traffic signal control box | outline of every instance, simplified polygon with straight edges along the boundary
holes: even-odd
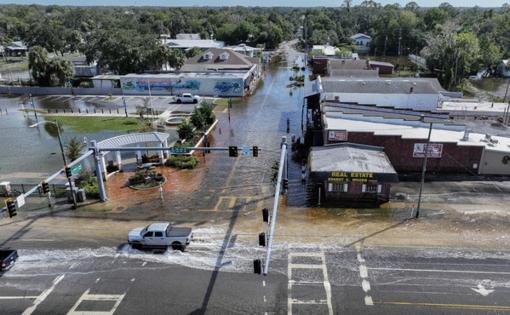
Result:
[[[238,147],[236,146],[229,146],[229,156],[232,157],[238,157]]]

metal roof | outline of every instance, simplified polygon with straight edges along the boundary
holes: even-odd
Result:
[[[149,132],[147,133],[132,133],[118,136],[114,137],[98,142],[97,145],[99,149],[108,148],[120,147],[139,143],[152,142],[157,142],[162,143],[169,138],[169,134],[165,133],[157,132]]]
[[[384,174],[396,174],[396,172],[384,151],[382,147],[371,146],[367,145],[348,143],[343,143],[328,146],[316,147],[312,147],[310,155],[310,168],[311,172],[333,172],[337,171],[346,172],[364,172]]]

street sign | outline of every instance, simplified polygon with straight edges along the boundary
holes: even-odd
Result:
[[[427,157],[430,158],[442,158],[443,144],[437,143],[416,143],[414,144],[413,153],[413,158],[424,158],[425,156],[425,150],[427,150]]]
[[[17,207],[19,208],[23,206],[24,204],[25,206],[25,198],[23,194],[19,195],[16,199]]]
[[[72,168],[71,170],[71,174],[74,175],[75,175],[82,171],[82,165],[80,165],[82,164],[78,165]]]
[[[246,146],[241,148],[243,155],[248,155],[250,154],[250,150],[251,148]]]
[[[187,148],[183,147],[171,147],[170,149],[170,153],[175,154],[185,154],[190,152],[191,151]]]

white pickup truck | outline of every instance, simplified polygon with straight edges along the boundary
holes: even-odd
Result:
[[[200,96],[196,95],[192,95],[191,93],[184,93],[181,95],[176,97],[175,99],[177,103],[196,103],[200,102],[201,99]]]
[[[135,228],[128,233],[128,243],[135,248],[144,248],[148,247],[155,248],[166,248],[170,247],[175,250],[179,250],[184,251],[187,245],[189,245],[193,238],[192,228],[182,227],[174,227],[168,222],[161,222],[157,223],[153,223],[144,228]]]

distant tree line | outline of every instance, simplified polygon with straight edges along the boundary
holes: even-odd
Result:
[[[40,46],[50,53],[61,55],[65,53],[78,51],[85,54],[90,61],[95,60],[100,66],[120,74],[160,68],[165,64],[179,68],[186,56],[180,52],[162,47],[157,39],[160,34],[199,33],[202,38],[214,38],[225,42],[229,45],[243,43],[273,49],[282,41],[295,38],[303,26],[306,31],[306,40],[309,45],[327,43],[341,47],[351,45],[350,36],[357,33],[364,33],[372,37],[370,55],[406,55],[410,53],[423,54],[431,70],[438,74],[442,83],[449,87],[455,87],[465,75],[486,67],[492,69],[501,59],[510,57],[510,8],[507,4],[499,8],[455,8],[446,2],[435,8],[420,8],[415,1],[402,6],[395,4],[383,6],[371,0],[366,0],[354,7],[351,0],[346,0],[339,8],[254,8],[236,7],[214,8],[82,7],[0,5],[0,43],[18,39],[23,40],[31,46]],[[189,51],[188,56],[196,55],[198,51]]]

